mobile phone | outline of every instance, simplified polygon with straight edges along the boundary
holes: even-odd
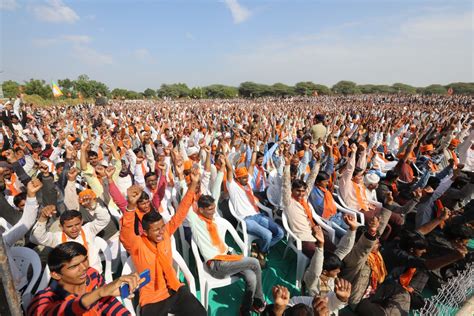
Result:
[[[150,275],[150,271],[149,269],[145,269],[139,276],[141,281],[142,278],[144,281],[138,285],[137,291],[150,282],[151,278]],[[128,283],[125,283],[120,286],[120,294],[122,299],[125,299],[129,297],[130,295],[130,288]]]

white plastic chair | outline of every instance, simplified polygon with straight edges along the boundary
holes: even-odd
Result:
[[[340,209],[348,214],[353,215],[355,215],[358,222],[363,226],[365,223],[365,218],[364,214],[359,211],[349,208],[343,200],[338,186],[335,186],[335,191],[333,194],[334,198],[335,196],[336,205],[338,205],[337,201],[338,202],[340,203],[338,210]]]
[[[29,281],[28,285],[24,292],[22,296],[22,305],[25,311],[26,310],[31,300],[33,295],[32,290],[34,286],[38,280],[41,274],[41,261],[38,254],[33,250],[29,248],[23,247],[10,247],[10,253],[18,269],[25,277],[28,273],[29,266],[31,265],[33,272],[33,274]]]
[[[44,289],[48,286],[49,283],[51,278],[50,273],[49,267],[47,264],[44,270],[39,284],[37,290],[35,294]]]
[[[95,237],[94,243],[102,253],[103,254],[103,258],[105,261],[104,278],[106,283],[109,283],[113,281],[112,270],[112,256],[111,251],[106,241],[103,239],[99,237]]]
[[[6,232],[12,228],[12,225],[6,221],[3,217],[0,217],[0,227],[4,228],[4,232]]]
[[[284,210],[282,216],[282,222],[283,226],[287,233],[287,246],[284,252],[284,257],[285,259],[289,248],[290,248],[295,252],[297,256],[296,279],[296,287],[301,289],[301,281],[306,268],[309,263],[309,259],[306,256],[302,251],[302,242],[291,230],[289,226],[287,217]]]
[[[207,311],[209,302],[209,291],[216,288],[224,287],[231,284],[240,279],[239,277],[231,276],[222,279],[218,279],[211,276],[207,269],[208,269],[207,265],[201,258],[197,245],[193,239],[191,242],[191,246],[194,256],[198,273],[200,287],[201,299],[201,303]],[[229,232],[239,247],[240,247],[243,254],[247,253],[247,246],[240,238],[237,232],[231,224],[226,220],[220,217],[215,219],[219,232],[219,234],[223,239],[227,232]]]

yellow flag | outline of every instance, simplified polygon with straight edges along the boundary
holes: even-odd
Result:
[[[60,89],[54,81],[52,81],[52,88],[53,96],[55,97],[59,97],[63,95],[62,91]]]

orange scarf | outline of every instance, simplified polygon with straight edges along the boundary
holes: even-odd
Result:
[[[304,198],[299,200],[296,200],[293,196],[293,200],[294,199],[303,207],[306,214],[309,220],[311,226],[314,225],[313,219],[313,215],[308,203],[307,202]]]
[[[5,184],[7,188],[10,192],[11,196],[15,196],[19,194],[21,192],[16,189],[15,185],[17,178],[16,174],[12,172],[10,181],[6,182],[5,183]]]
[[[85,234],[82,228],[81,229],[81,237],[83,242],[83,246],[84,246],[87,252],[88,252],[88,245]],[[68,236],[63,232],[62,233],[62,243],[68,242],[67,241]]]
[[[392,193],[394,197],[397,195],[398,195],[398,188],[396,182],[392,182],[391,186],[392,190]]]
[[[408,268],[408,269],[405,273],[401,275],[399,279],[400,285],[402,285],[402,287],[410,293],[411,293],[415,290],[409,285],[416,271],[416,268]]]
[[[202,214],[195,210],[195,212],[201,220],[205,222],[211,239],[211,243],[218,248],[219,253],[226,253],[228,247],[226,245],[219,236],[217,226],[214,221],[203,216]],[[212,260],[229,261],[238,261],[242,259],[244,255],[236,255],[222,254],[214,257]]]
[[[444,208],[442,201],[439,199],[435,201],[436,213],[436,218],[440,217]],[[440,228],[444,228],[446,222],[442,221],[439,226]]]
[[[257,198],[254,195],[251,189],[248,184],[246,187],[242,186],[239,182],[236,181],[236,182],[245,192],[250,202],[253,206],[256,212],[258,213],[260,212],[258,206],[257,207],[256,202]]]
[[[366,195],[365,188],[363,188],[362,193],[359,184],[353,181],[353,184],[354,190],[356,194],[357,201],[360,208],[361,209],[365,211],[368,211],[368,207],[366,203],[364,202],[367,200]]]
[[[262,182],[263,180],[263,184],[265,187],[266,183],[264,170],[262,166],[255,166],[257,169],[258,170],[256,178],[256,189],[259,190],[260,190]]]
[[[384,262],[383,258],[378,250],[377,253],[375,253],[371,252],[368,257],[368,264],[370,268],[372,271],[371,275],[370,284],[373,290],[377,289],[378,284],[382,284],[384,281],[387,275],[387,271]]]
[[[459,162],[456,154],[454,150],[449,151],[451,152],[452,157],[454,161],[454,166],[457,166]]]
[[[143,176],[145,176],[145,175],[147,172],[147,168],[145,163],[144,160],[141,164],[141,168]]]
[[[335,203],[334,199],[330,191],[322,187],[318,186],[318,190],[319,188],[324,194],[324,201],[323,199],[324,207],[322,215],[323,219],[328,219],[337,213],[337,207]]]
[[[154,246],[148,239],[148,238],[142,235],[142,240],[147,248],[155,254],[155,276],[154,282],[155,290],[165,287],[177,291],[181,285],[179,281],[176,276],[176,273],[173,267],[169,262],[169,258],[157,249],[158,245]],[[158,274],[161,269],[162,275],[163,273],[163,278],[160,278]],[[160,281],[163,281],[164,278],[165,284],[160,284]]]

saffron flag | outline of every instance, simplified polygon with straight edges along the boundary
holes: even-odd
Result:
[[[52,88],[53,96],[55,97],[59,97],[63,95],[62,91],[60,89],[57,84],[53,81],[52,82]]]

